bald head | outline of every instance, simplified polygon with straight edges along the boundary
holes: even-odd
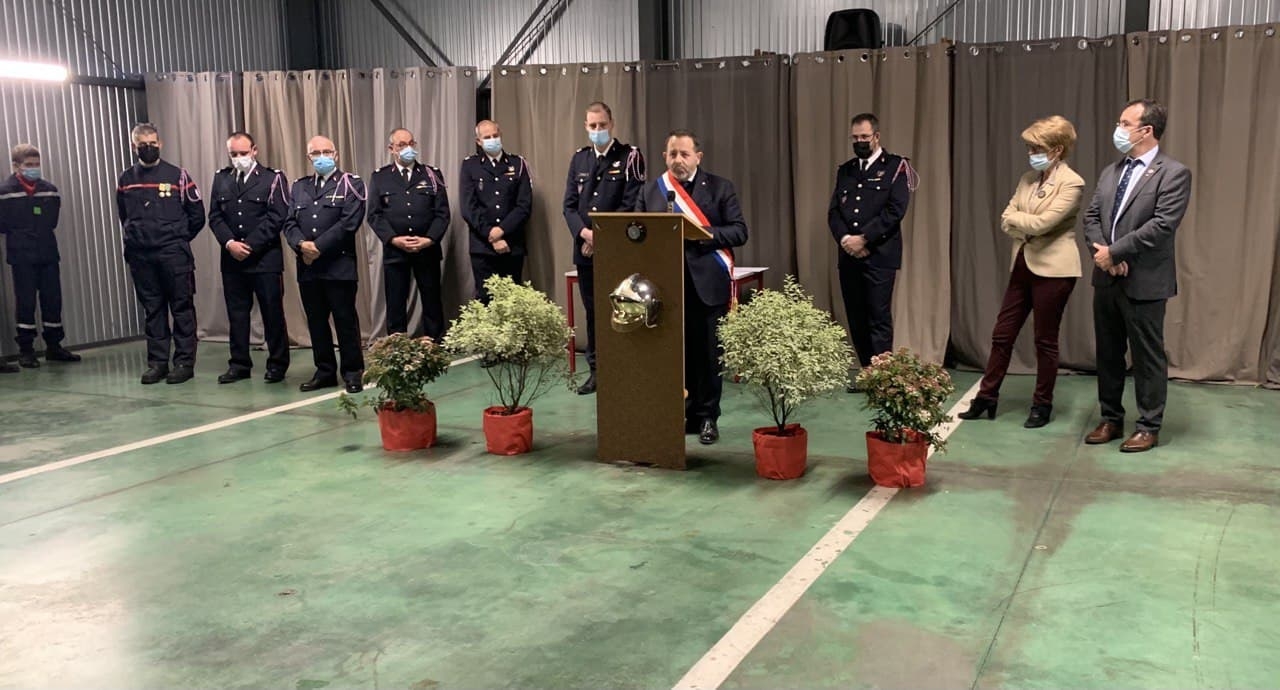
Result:
[[[482,148],[488,155],[497,157],[502,151],[501,131],[498,124],[491,120],[482,120],[476,126],[476,144]]]

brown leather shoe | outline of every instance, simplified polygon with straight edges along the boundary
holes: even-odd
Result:
[[[1158,445],[1158,434],[1153,432],[1143,431],[1135,431],[1121,446],[1120,450],[1127,453],[1142,452],[1150,450]]]
[[[1112,422],[1104,421],[1085,437],[1085,443],[1091,445],[1104,444],[1122,437],[1122,430],[1119,425]]]

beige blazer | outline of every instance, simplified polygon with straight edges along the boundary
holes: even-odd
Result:
[[[1022,177],[1013,196],[1001,217],[1001,230],[1015,240],[1011,264],[1016,260],[1017,252],[1022,249],[1027,266],[1033,274],[1046,277],[1082,277],[1081,256],[1075,230],[1084,188],[1084,180],[1065,163],[1061,162],[1053,170],[1043,185],[1039,184],[1040,173],[1032,169]]]

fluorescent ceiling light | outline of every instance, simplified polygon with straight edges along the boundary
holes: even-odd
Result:
[[[60,82],[65,82],[68,78],[68,70],[64,67],[52,64],[7,60],[0,60],[0,79],[17,79]]]

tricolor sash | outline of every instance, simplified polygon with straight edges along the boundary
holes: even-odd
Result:
[[[676,210],[703,229],[711,228],[711,223],[687,190],[667,171],[657,179],[658,186],[665,198],[671,192],[675,192],[674,205]],[[721,248],[716,250],[714,254],[718,262],[724,269],[729,279],[731,296],[730,307],[734,308],[737,304],[737,285],[734,279],[734,257],[730,248]]]

